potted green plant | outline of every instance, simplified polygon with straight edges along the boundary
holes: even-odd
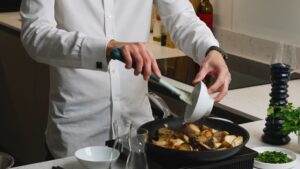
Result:
[[[294,133],[298,135],[298,143],[300,146],[300,107],[296,108],[297,107],[294,107],[292,103],[289,103],[284,106],[275,105],[273,106],[269,106],[268,111],[268,116],[275,118],[278,118],[284,120],[281,130],[283,134],[289,134],[293,132]]]

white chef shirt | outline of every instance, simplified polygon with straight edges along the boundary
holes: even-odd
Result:
[[[23,0],[21,8],[22,26],[21,38],[25,48],[34,60],[50,65],[50,98],[48,123],[46,131],[46,141],[51,153],[57,158],[73,155],[74,151],[85,146],[102,145],[110,138],[112,120],[118,119],[122,128],[126,128],[130,119],[136,126],[153,119],[147,94],[148,90],[147,82],[143,80],[141,76],[134,76],[133,71],[125,69],[123,64],[117,61],[106,62],[106,45],[112,39],[127,42],[148,42],[149,35],[153,0]],[[204,56],[207,49],[211,46],[218,46],[218,42],[205,24],[196,17],[193,7],[188,0],[155,0],[161,19],[169,31],[178,48],[182,50],[196,62],[200,63]]]

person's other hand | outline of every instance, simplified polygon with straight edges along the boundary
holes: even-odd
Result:
[[[145,80],[149,80],[151,72],[152,69],[154,73],[154,74],[160,78],[161,77],[161,73],[158,67],[156,60],[151,51],[147,43],[139,42],[135,43],[131,43],[119,42],[115,40],[111,40],[108,44],[107,46],[107,50],[106,54],[109,61],[110,59],[111,51],[115,48],[120,48],[122,53],[122,55],[125,61],[125,66],[127,69],[131,69],[134,62],[135,64],[135,70],[133,74],[138,75],[142,73]]]
[[[231,81],[231,75],[221,53],[215,50],[213,50],[209,52],[201,65],[200,69],[195,78],[193,81],[193,84],[196,84],[203,80],[207,75],[210,75],[216,78],[215,82],[208,88],[208,92],[211,93],[209,94],[219,92],[219,94],[214,98],[216,102],[219,102],[228,92],[229,85]]]

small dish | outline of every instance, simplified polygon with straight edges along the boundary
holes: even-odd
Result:
[[[261,169],[290,169],[296,165],[297,163],[297,155],[293,152],[287,149],[276,147],[270,147],[262,146],[264,147],[259,147],[253,148],[251,148],[259,153],[262,153],[266,151],[275,151],[284,153],[288,155],[288,157],[292,159],[292,161],[287,163],[273,164],[275,163],[266,163],[258,161],[255,158],[254,161],[254,167]]]
[[[87,147],[80,149],[75,152],[75,156],[78,161],[84,166],[88,169],[108,169],[111,163],[116,161],[119,157],[120,153],[118,150],[108,147],[104,146],[96,146],[92,147]]]
[[[207,117],[211,112],[214,104],[214,100],[209,94],[206,85],[202,82],[195,86],[191,96],[192,100],[192,105],[187,104],[184,116],[184,121],[187,122],[194,122],[204,117]]]

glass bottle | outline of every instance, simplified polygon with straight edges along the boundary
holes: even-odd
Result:
[[[161,28],[162,24],[161,23],[159,15],[158,17],[157,15],[156,20],[153,27],[153,40],[159,42],[161,41]]]
[[[125,138],[120,137],[120,133],[118,120],[115,120],[113,123],[113,130],[114,140],[115,138],[112,148],[118,150],[120,153],[120,157],[123,154],[123,150],[124,150],[123,146],[124,142],[123,139]],[[119,157],[116,161],[111,161],[110,166],[109,164],[109,169],[117,169],[120,164],[122,163],[122,159]]]
[[[171,38],[170,34],[171,33],[167,32],[166,39],[166,46],[172,48],[176,48],[176,46],[172,39]]]
[[[198,9],[199,3],[202,1],[198,0],[190,0],[190,1],[192,4],[194,8],[195,12],[197,12],[197,7]]]
[[[212,30],[213,26],[213,7],[209,0],[202,0],[198,7],[197,12],[198,17],[204,22],[205,22],[208,27]]]
[[[167,42],[167,31],[164,25],[161,23],[161,46],[166,46]]]
[[[130,127],[129,135],[128,133],[129,151],[130,151],[128,156],[127,158],[126,165],[125,169],[149,169],[146,155],[145,150],[145,144],[147,140],[148,136],[148,131],[144,129],[136,129],[132,128],[132,124]]]

